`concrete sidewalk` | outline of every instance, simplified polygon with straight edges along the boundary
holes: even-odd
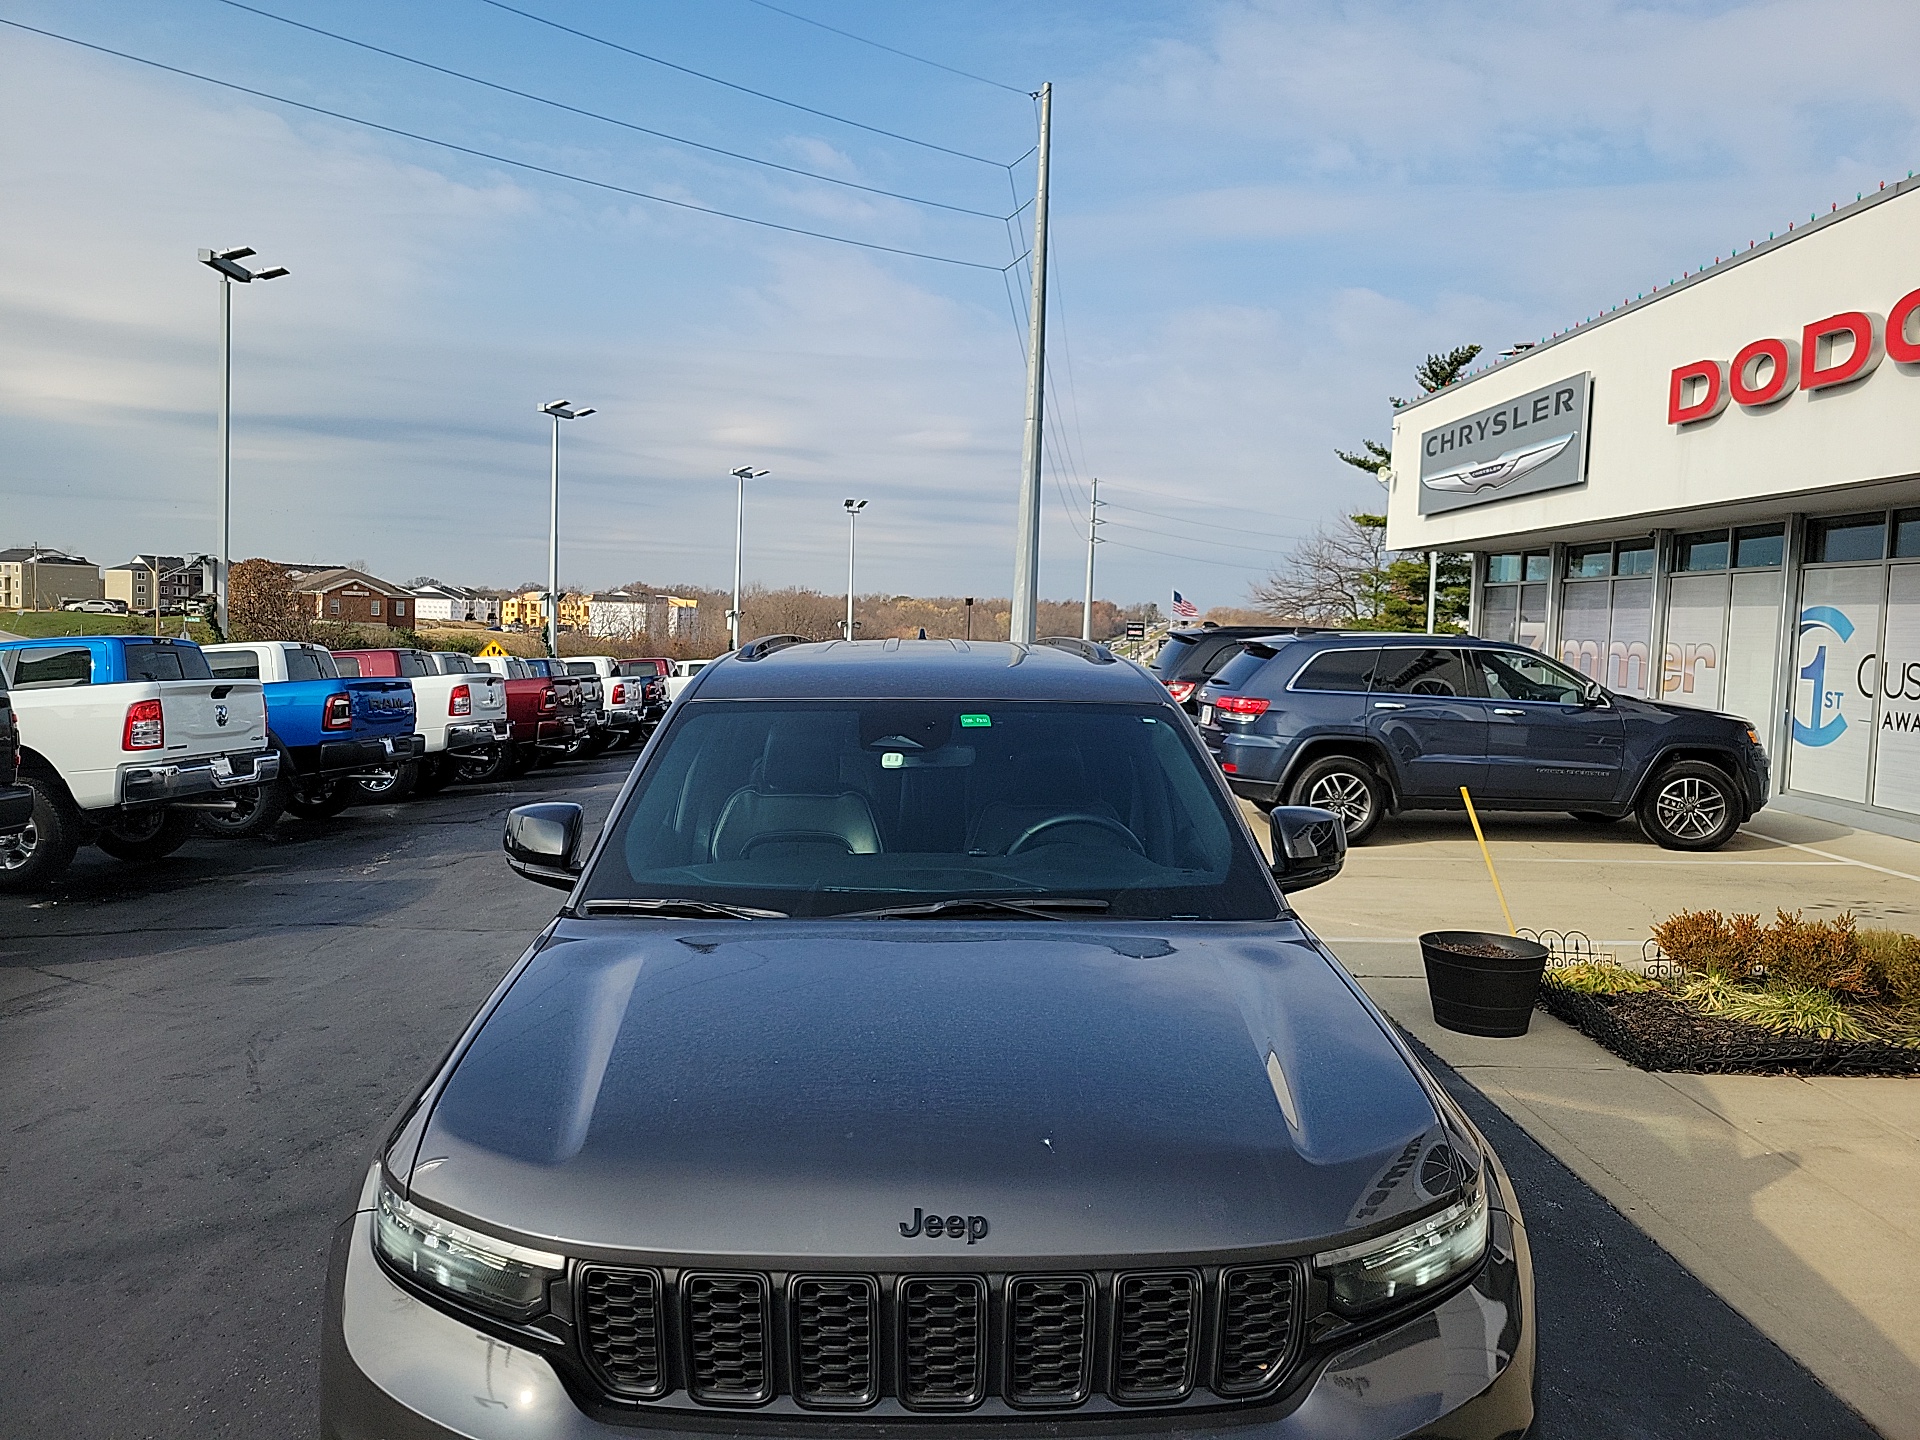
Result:
[[[1299,896],[1299,909],[1386,1011],[1891,1440],[1920,1440],[1920,1080],[1651,1075],[1634,1069],[1542,1012],[1520,1040],[1482,1040],[1442,1030],[1432,1022],[1415,935],[1431,928],[1505,928],[1465,817],[1433,816],[1388,823],[1377,842],[1354,852],[1342,879]],[[1683,856],[1653,848],[1628,824],[1595,829],[1562,817],[1491,817],[1487,834],[1518,925],[1580,930],[1631,959],[1652,922],[1678,909],[1853,911],[1863,923],[1920,929],[1920,845],[1770,811],[1717,855]]]

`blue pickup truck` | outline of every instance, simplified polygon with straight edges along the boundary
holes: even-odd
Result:
[[[265,691],[270,742],[282,759],[278,784],[261,787],[253,803],[222,812],[204,812],[200,822],[211,834],[244,836],[270,828],[284,809],[305,819],[335,815],[359,796],[353,780],[363,773],[402,765],[420,756],[425,742],[416,732],[416,705],[411,683],[403,678],[342,678],[329,650],[314,644],[277,641],[221,644],[203,647],[207,662],[217,678],[259,680]]]

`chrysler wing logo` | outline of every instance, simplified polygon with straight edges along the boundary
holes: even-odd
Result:
[[[218,726],[226,726],[229,721],[229,714],[228,707],[224,704],[215,704],[215,721]]]
[[[1501,488],[1544,465],[1562,453],[1575,438],[1577,432],[1570,432],[1556,438],[1511,449],[1490,460],[1470,462],[1422,479],[1422,484],[1430,490],[1473,493]]]
[[[1821,747],[1835,742],[1847,729],[1847,720],[1840,710],[1843,697],[1842,692],[1828,690],[1825,681],[1828,651],[1828,644],[1823,640],[1817,647],[1812,657],[1798,672],[1799,677],[1812,682],[1810,717],[1806,722],[1795,716],[1792,723],[1793,741],[1809,747]],[[1813,632],[1825,631],[1842,644],[1850,640],[1855,628],[1847,615],[1835,607],[1821,605],[1808,607],[1801,613],[1798,633],[1802,638]]]

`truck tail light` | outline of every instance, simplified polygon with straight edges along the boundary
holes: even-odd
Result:
[[[557,703],[554,688],[549,684],[543,691],[541,697],[540,708],[543,712],[557,710]]]
[[[350,730],[352,726],[352,712],[350,696],[344,692],[336,692],[328,697],[323,710],[322,723],[323,730],[332,731]]]
[[[471,693],[469,685],[461,684],[454,687],[450,693],[449,708],[449,716],[465,716],[471,714]]]
[[[123,732],[123,749],[130,751],[164,748],[164,720],[161,700],[149,699],[135,702],[127,708]]]
[[[612,688],[609,704],[622,706],[625,702],[625,687],[623,682],[616,682]]]
[[[1167,683],[1166,687],[1171,697],[1175,702],[1184,704],[1192,695],[1196,687],[1197,681],[1172,681]]]
[[[1265,713],[1270,705],[1270,701],[1264,698],[1232,695],[1224,695],[1216,698],[1213,703],[1216,711],[1220,716],[1238,724],[1249,724]]]

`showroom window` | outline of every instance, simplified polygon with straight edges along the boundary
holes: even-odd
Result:
[[[1883,512],[1809,520],[1807,528],[1807,562],[1811,564],[1877,561],[1885,558],[1886,548],[1887,516]]]
[[[1655,546],[1651,537],[1637,537],[1607,544],[1568,548],[1559,629],[1559,659],[1612,690],[1645,696],[1652,682],[1651,645]]]
[[[1479,629],[1481,638],[1520,643],[1540,650],[1546,643],[1547,598],[1551,569],[1550,552],[1540,551],[1488,555]]]
[[[1896,511],[1892,518],[1892,553],[1895,558],[1920,558],[1920,510]]]
[[[1678,534],[1675,538],[1670,569],[1677,573],[1708,572],[1735,569],[1776,568],[1784,562],[1784,526],[1776,524]]]

